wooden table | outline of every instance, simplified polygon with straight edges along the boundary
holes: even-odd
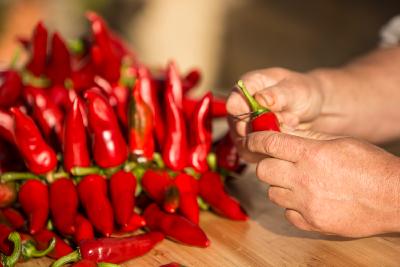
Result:
[[[230,188],[233,193],[244,192],[250,192],[251,197],[247,194],[237,194],[253,218],[259,222],[252,220],[245,222],[235,222],[224,219],[208,212],[202,212],[201,217],[201,225],[211,240],[211,246],[206,249],[197,248],[179,245],[168,240],[164,241],[148,254],[125,264],[122,266],[157,266],[175,261],[188,266],[312,266],[400,266],[400,234],[396,234],[360,239],[349,239],[304,232],[296,229],[284,219],[283,210],[273,205],[265,199],[265,189],[255,179],[247,178],[234,181]],[[28,267],[47,266],[52,262],[47,259],[41,259],[18,265]]]

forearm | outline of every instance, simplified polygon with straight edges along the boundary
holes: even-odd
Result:
[[[377,50],[366,56],[358,59],[341,68],[335,69],[318,69],[309,73],[318,79],[323,97],[324,104],[322,105],[321,116],[317,119],[313,125],[314,130],[326,132],[334,134],[356,136],[376,143],[380,143],[392,140],[400,137],[400,48],[393,48],[391,49],[383,49]]]

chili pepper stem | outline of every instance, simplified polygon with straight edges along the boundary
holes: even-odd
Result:
[[[21,255],[22,249],[21,237],[20,236],[18,232],[13,232],[8,236],[8,240],[9,240],[13,243],[14,247],[14,249],[11,255],[9,256],[1,255],[1,262],[3,267],[13,267],[18,261]]]
[[[97,266],[100,267],[120,267],[120,265],[111,263],[99,262],[101,263],[97,263]]]
[[[133,170],[137,165],[137,163],[132,161],[129,161],[125,163],[123,169],[125,170],[123,171],[129,172]]]
[[[29,242],[24,245],[22,249],[22,255],[26,258],[28,259],[33,258],[37,258],[46,256],[49,253],[55,248],[56,243],[56,239],[53,237],[50,242],[49,246],[46,249],[42,250],[38,250],[32,242]]]
[[[40,179],[40,177],[31,173],[25,172],[5,172],[7,173],[3,173],[0,177],[1,182],[9,182],[17,180],[21,180],[36,179]]]
[[[92,174],[101,174],[102,172],[102,170],[100,168],[96,167],[75,167],[71,169],[71,174],[73,174],[75,176],[84,176]]]
[[[76,250],[71,253],[60,258],[54,262],[53,263],[51,266],[52,267],[60,267],[66,265],[66,264],[76,262],[80,260],[81,258],[81,256],[79,250]]]
[[[207,156],[207,162],[209,166],[210,170],[215,171],[217,170],[217,157],[215,153],[209,153]]]
[[[251,110],[257,115],[269,111],[268,109],[260,105],[250,93],[249,93],[242,80],[237,81],[237,85],[240,90],[245,97],[250,106]]]

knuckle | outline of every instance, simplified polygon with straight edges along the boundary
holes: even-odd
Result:
[[[275,154],[276,151],[280,148],[282,144],[282,140],[281,139],[277,133],[271,133],[273,134],[264,135],[261,141],[262,141],[262,145],[264,149],[265,153],[270,154]]]
[[[270,201],[276,204],[278,200],[278,197],[277,192],[274,187],[269,187],[267,194],[268,194],[268,199],[269,197]]]

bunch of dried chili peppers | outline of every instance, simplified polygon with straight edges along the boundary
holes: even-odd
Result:
[[[93,34],[83,40],[67,43],[58,32],[49,33],[44,24],[38,23],[30,40],[23,43],[29,60],[19,65],[14,63],[6,70],[1,71],[0,101],[0,238],[1,266],[11,266],[34,257],[47,256],[56,260],[52,266],[62,266],[70,262],[77,266],[112,266],[145,254],[165,238],[191,246],[206,247],[211,243],[199,225],[200,210],[210,209],[222,216],[234,220],[246,220],[247,216],[238,202],[225,191],[224,176],[242,169],[237,152],[228,134],[213,144],[212,131],[212,119],[226,116],[225,101],[207,92],[201,99],[190,98],[188,94],[199,82],[202,74],[196,69],[189,71],[187,75],[181,75],[176,64],[171,61],[162,72],[156,75],[138,59],[122,40],[109,30],[103,19],[91,11],[87,15]]]

